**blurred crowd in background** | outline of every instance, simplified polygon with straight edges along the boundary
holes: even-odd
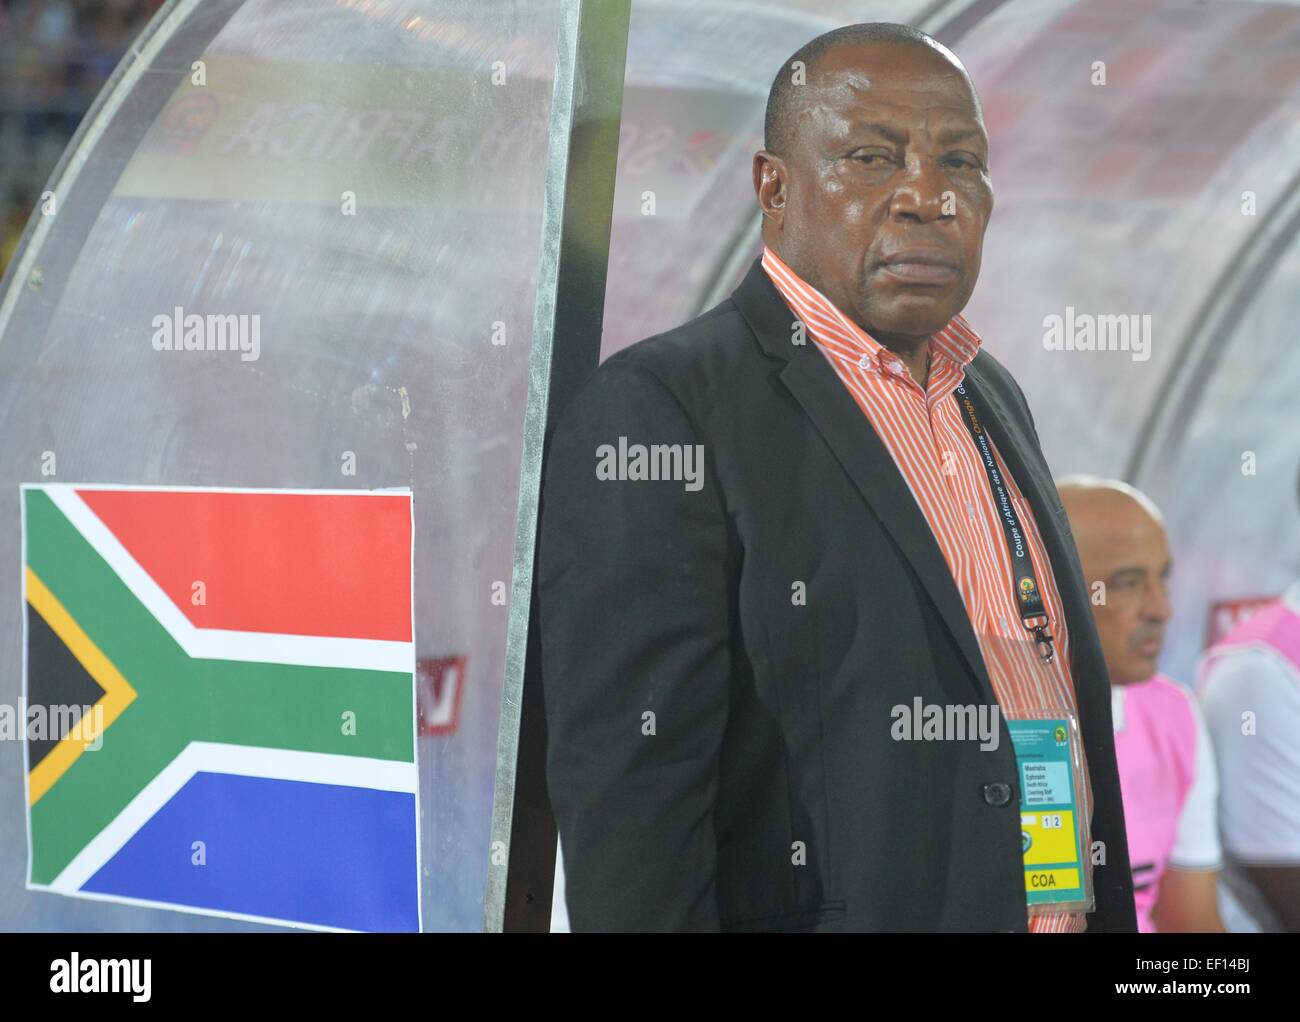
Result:
[[[96,95],[133,40],[164,0],[0,0],[0,274],[8,265],[29,216],[55,164]]]

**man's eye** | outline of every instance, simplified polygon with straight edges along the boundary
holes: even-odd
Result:
[[[873,165],[877,166],[884,162],[888,162],[888,158],[880,154],[869,153],[865,154],[858,154],[853,157],[856,160]],[[868,161],[879,161],[878,163],[872,164]]]
[[[966,169],[977,170],[981,169],[980,165],[973,160],[963,157],[951,157],[947,162],[951,165],[957,166]]]

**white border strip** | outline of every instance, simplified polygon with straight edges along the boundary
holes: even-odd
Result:
[[[173,638],[190,658],[379,670],[400,673],[414,673],[414,644],[409,642],[331,637],[307,636],[197,628],[184,614],[77,493],[78,489],[110,489],[106,487],[84,487],[73,484],[26,485],[22,489],[42,490]],[[248,492],[317,494],[328,491],[265,490]],[[163,487],[143,488],[115,487],[111,489],[147,489],[175,492],[191,488]],[[334,491],[359,495],[376,491]],[[394,491],[386,496],[402,495],[400,491]],[[211,492],[233,492],[211,488]]]
[[[226,911],[200,906],[193,906],[93,892],[76,892],[76,898],[153,909],[158,909],[246,922],[324,932],[350,933],[355,931],[304,922]],[[56,893],[49,886],[27,883],[26,890],[48,893]]]
[[[27,548],[28,539],[25,496],[20,486],[19,501],[22,545],[20,551],[19,580],[21,601],[19,609],[22,632],[22,696],[26,705],[30,705],[29,644],[30,640],[26,582]],[[29,884],[33,873],[34,846],[32,837],[31,812],[32,805],[30,789],[31,745],[23,740],[23,801],[22,806],[26,832],[27,852],[25,879]]]
[[[415,797],[414,804],[416,847],[415,860],[417,903],[417,928],[419,933],[424,933],[424,907],[423,894],[426,872],[424,867],[422,834],[423,826],[419,788],[420,770],[419,766],[420,748],[418,694],[418,670],[413,641],[410,654],[411,690],[412,764]],[[413,639],[415,634],[416,610],[415,585],[415,544],[416,538],[414,496],[408,488],[410,513],[410,566],[409,575],[411,587],[410,606]]]
[[[411,495],[413,491],[408,485],[373,489],[322,488],[285,488],[185,485],[145,485],[101,483],[22,483],[21,488],[46,490],[56,487],[65,487],[77,490],[150,492],[193,492],[325,496],[386,497]]]

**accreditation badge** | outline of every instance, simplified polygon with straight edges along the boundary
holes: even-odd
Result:
[[[1067,911],[1092,911],[1093,903],[1090,861],[1085,858],[1079,793],[1083,783],[1078,723],[1071,714],[1064,713],[1039,719],[1006,720],[1015,750],[1020,784],[1021,831],[1027,904],[1031,915]]]

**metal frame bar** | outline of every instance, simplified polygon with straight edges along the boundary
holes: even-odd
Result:
[[[535,602],[533,596],[537,527],[546,441],[559,416],[599,359],[631,0],[564,0],[557,56],[530,365],[496,775],[483,924],[486,931],[549,931],[555,865],[556,829],[546,788],[546,733]]]

